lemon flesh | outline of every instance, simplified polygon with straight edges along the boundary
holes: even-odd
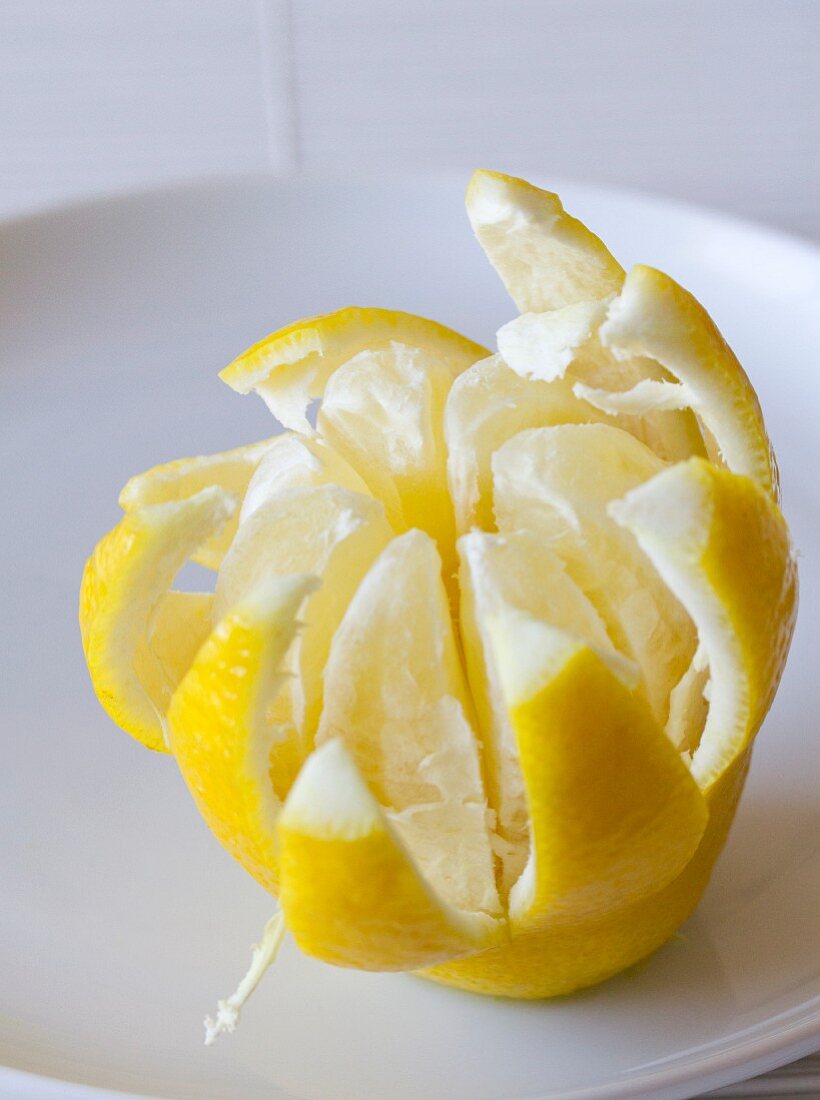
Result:
[[[490,994],[535,998],[569,992],[614,974],[661,946],[695,907],[727,835],[748,767],[753,741],[778,686],[793,629],[798,594],[794,554],[778,502],[777,470],[754,389],[707,313],[669,277],[639,265],[626,274],[599,239],[566,211],[556,196],[507,175],[481,171],[471,180],[466,205],[476,236],[521,313],[500,327],[496,355],[434,321],[395,311],[353,307],[281,328],[237,358],[221,375],[237,392],[259,394],[288,431],[242,449],[165,464],[131,479],[120,498],[127,515],[89,558],[81,589],[81,627],[92,683],[113,720],[152,748],[171,750],[206,822],[227,850],[281,902],[283,918],[302,950],[330,963],[370,970],[419,970],[431,979]],[[173,577],[189,556],[217,570],[214,593],[178,593]],[[271,947],[210,1028],[230,1031]],[[280,942],[278,917],[268,944]]]

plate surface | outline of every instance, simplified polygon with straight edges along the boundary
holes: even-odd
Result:
[[[203,1050],[201,1019],[240,978],[272,903],[207,833],[170,759],[151,754],[117,731],[96,704],[84,667],[76,622],[77,592],[84,558],[117,517],[116,494],[130,474],[162,460],[234,446],[271,433],[271,420],[260,401],[231,394],[215,375],[244,346],[294,318],[353,303],[386,305],[433,316],[487,343],[514,311],[472,238],[462,207],[463,181],[342,183],[251,181],[106,200],[0,226],[0,411],[3,609],[1,714],[5,758],[0,773],[0,973],[0,1094],[31,1097],[88,1095],[17,1071],[151,1097],[248,1100],[538,1100],[549,1097],[680,1097],[743,1078],[804,1054],[820,1044],[820,958],[817,921],[820,887],[817,629],[819,543],[820,255],[811,246],[697,210],[644,198],[568,185],[560,190],[569,208],[599,232],[625,264],[640,260],[668,271],[705,301],[757,386],[781,462],[786,512],[802,555],[802,616],[781,691],[763,730],[736,826],[700,909],[678,938],[640,967],[585,994],[542,1004],[476,998],[410,977],[346,973],[303,958],[290,945],[249,1004],[238,1034]]]

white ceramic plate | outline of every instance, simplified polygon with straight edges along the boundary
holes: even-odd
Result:
[[[573,186],[562,189],[567,204],[602,235],[626,264],[639,260],[665,268],[706,302],[757,386],[781,460],[786,508],[802,558],[802,617],[781,692],[763,730],[742,809],[705,901],[680,935],[646,964],[587,993],[548,1003],[514,1003],[475,997],[404,976],[367,975],[325,967],[288,948],[250,1003],[238,1034],[204,1050],[201,1019],[240,977],[272,903],[207,833],[170,759],[149,753],[114,728],[95,702],[84,667],[76,622],[77,592],[84,558],[117,516],[116,493],[131,473],[171,457],[220,449],[269,434],[272,422],[260,401],[231,394],[215,375],[244,346],[291,319],[352,303],[389,305],[431,315],[486,342],[514,312],[471,236],[462,207],[463,181],[341,184],[251,181],[103,201],[9,223],[0,229],[0,331],[2,642],[0,809],[0,1062],[8,1065],[0,1092],[13,1097],[86,1096],[65,1081],[154,1097],[245,1100],[534,1100],[538,1098],[681,1097],[752,1075],[806,1053],[820,1043],[820,952],[818,948],[818,627],[820,340],[817,327],[820,257],[810,246],[721,217],[644,198]]]

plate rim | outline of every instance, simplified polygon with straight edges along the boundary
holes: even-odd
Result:
[[[754,1077],[820,1050],[820,996],[815,996],[795,1007],[707,1046],[718,1048],[699,1057],[673,1055],[663,1061],[676,1063],[645,1072],[639,1067],[620,1080],[565,1090],[522,1094],[519,1100],[629,1100],[633,1097],[680,1098],[746,1080],[749,1066]],[[189,194],[206,195],[240,191],[255,187],[345,184],[371,186],[395,184],[443,185],[466,181],[469,173],[460,171],[296,173],[280,173],[264,169],[229,173],[209,173],[108,190],[46,202],[35,207],[0,216],[0,232],[43,228],[47,223],[102,207],[117,209],[148,199],[173,201]],[[820,265],[820,245],[813,238],[700,203],[654,192],[558,175],[550,178],[547,186],[628,203],[685,218],[696,218],[747,234],[776,247],[799,251]],[[0,1095],[16,1079],[25,1083],[32,1097],[55,1098],[59,1087],[68,1085],[78,1100],[87,1093],[89,1100],[156,1100],[143,1094],[121,1091],[0,1064]],[[545,182],[544,172],[534,172],[534,179]]]
[[[182,175],[140,184],[109,187],[92,193],[45,200],[37,205],[0,214],[0,231],[88,210],[95,207],[123,205],[146,198],[172,199],[188,192],[207,193],[270,184],[297,187],[301,185],[360,184],[364,186],[396,184],[466,185],[471,169],[420,170],[416,172],[382,171],[322,171],[305,169],[295,172],[259,168],[236,171],[204,172],[188,176]],[[530,175],[537,185],[558,191],[564,189],[582,191],[600,198],[610,197],[652,207],[658,212],[671,209],[678,215],[714,220],[724,226],[768,238],[773,243],[809,252],[820,264],[820,241],[808,234],[804,234],[701,202],[638,187],[597,182],[574,176],[533,171]]]

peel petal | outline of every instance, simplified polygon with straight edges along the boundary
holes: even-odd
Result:
[[[338,311],[301,320],[273,333],[247,350],[220,373],[220,378],[238,393],[258,392],[280,423],[293,430],[310,433],[311,429],[305,414],[310,399],[321,397],[328,379],[338,367],[363,351],[372,351],[394,342],[435,352],[450,364],[454,377],[472,363],[489,354],[484,348],[437,322],[405,312],[374,308],[348,307]]]
[[[694,458],[670,468],[609,506],[611,516],[633,533],[662,578],[689,613],[696,626],[711,672],[710,704],[705,727],[692,760],[692,772],[701,787],[708,790],[749,743],[765,717],[782,674],[795,623],[797,604],[797,570],[787,526],[771,495],[750,478],[719,469],[702,459]]]
[[[126,515],[99,543],[86,564],[81,585],[79,618],[85,654],[95,691],[104,708],[118,725],[151,749],[167,752],[164,713],[170,670],[161,663],[151,643],[158,612],[176,573],[188,558],[230,518],[236,507],[236,498],[214,486],[182,501],[144,506]],[[202,613],[188,601],[191,612]]]
[[[661,271],[638,264],[629,272],[620,295],[610,306],[608,318],[599,331],[600,341],[618,357],[648,357],[658,362],[686,388],[683,396],[713,437],[726,464],[733,472],[747,475],[778,499],[779,479],[775,457],[767,435],[758,398],[746,374],[708,313],[690,293]],[[650,408],[655,394],[647,397]],[[618,395],[616,400],[625,401],[625,395]],[[598,393],[599,407],[604,407]]]
[[[499,941],[505,924],[482,913],[466,913],[450,907],[430,889],[392,830],[341,741],[333,739],[315,751],[304,766],[291,791],[278,822],[281,862],[281,902],[288,927],[302,951],[332,964],[369,970],[409,970],[468,955]]]
[[[174,694],[168,716],[172,748],[184,778],[207,824],[229,852],[267,889],[276,892],[275,820],[281,804],[274,789],[277,770],[293,770],[294,762],[277,757],[277,729],[269,720],[269,711],[283,681],[281,663],[298,630],[297,613],[307,597],[318,585],[315,577],[298,575],[274,578],[250,594],[217,625]]]
[[[190,667],[198,651],[210,634],[213,624],[213,594],[179,591],[171,589],[164,597],[158,607],[151,632],[150,652],[157,660],[146,660],[149,651],[139,651],[137,657],[137,673],[145,689],[162,714],[166,713],[174,692]]]
[[[525,614],[508,610],[489,625],[496,663],[518,746],[531,820],[532,846],[530,862],[510,894],[510,919],[513,930],[564,924],[605,915],[658,891],[680,873],[696,851],[708,819],[706,803],[683,761],[647,708],[623,681],[628,663]]]

